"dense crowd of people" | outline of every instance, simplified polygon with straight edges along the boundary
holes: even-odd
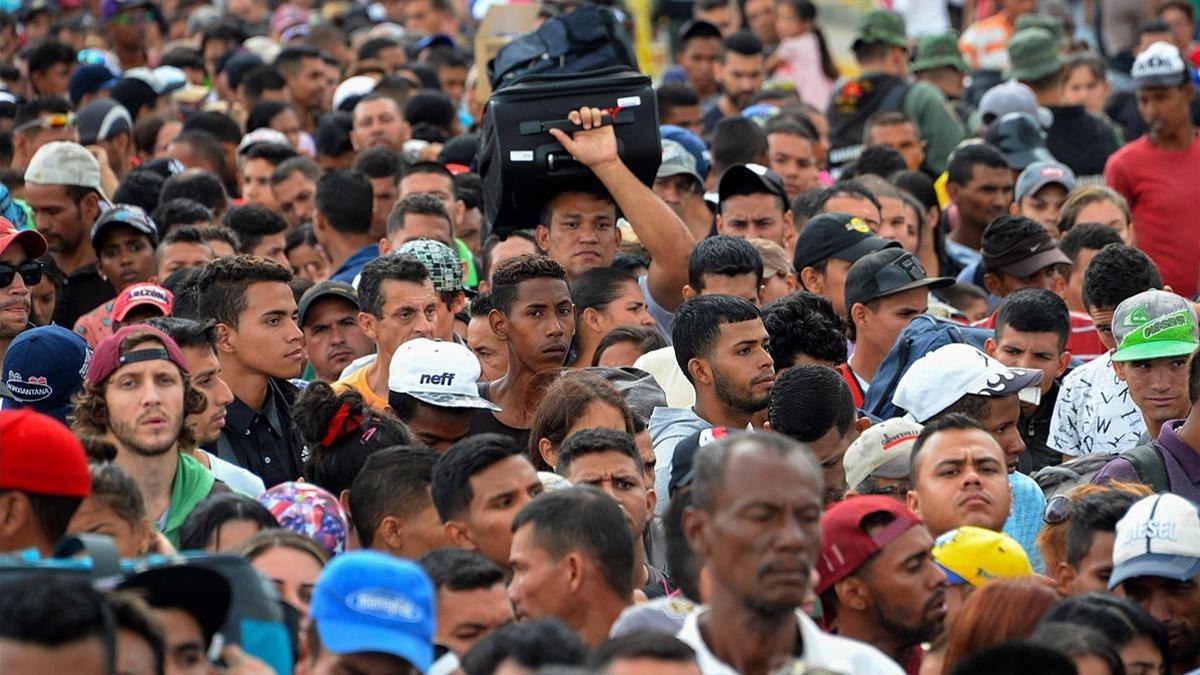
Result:
[[[0,7],[0,673],[64,675],[576,673],[646,674],[1179,675],[1200,673],[1200,219],[1200,4],[1187,1],[890,0],[858,15],[849,45],[833,45],[809,0],[668,0],[646,9],[617,3],[457,1],[21,0]],[[480,158],[499,133],[488,116],[497,35],[563,25],[582,10],[641,33],[650,19],[672,55],[649,100],[572,104],[543,139],[584,176],[571,184],[497,178]],[[662,143],[653,181],[630,158],[656,146],[630,147],[626,105],[658,110],[632,124]],[[498,199],[540,203],[536,228],[493,219]]]

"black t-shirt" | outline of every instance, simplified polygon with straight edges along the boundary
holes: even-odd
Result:
[[[521,448],[528,448],[531,431],[530,429],[520,429],[509,426],[500,421],[491,411],[483,409],[475,409],[472,414],[470,424],[469,435],[473,436],[482,433],[497,433],[511,437]],[[490,382],[480,382],[478,386],[479,395],[491,401],[488,395]]]
[[[54,322],[69,329],[73,328],[77,320],[85,314],[114,298],[116,294],[112,285],[101,277],[97,268],[93,263],[77,270],[66,278],[54,314]]]

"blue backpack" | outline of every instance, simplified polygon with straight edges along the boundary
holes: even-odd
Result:
[[[973,328],[925,314],[915,318],[900,334],[896,342],[881,364],[865,396],[863,408],[866,412],[881,419],[886,419],[903,415],[905,411],[892,404],[892,398],[900,380],[912,363],[926,354],[948,344],[968,344],[983,351],[985,341],[993,335],[992,329]]]

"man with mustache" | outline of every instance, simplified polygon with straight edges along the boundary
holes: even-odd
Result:
[[[36,259],[47,252],[47,242],[37,231],[31,230],[18,231],[10,220],[0,217],[0,364],[4,358],[13,339],[30,325],[32,289],[41,281],[43,269]],[[8,374],[0,372],[0,398],[7,397],[9,393],[4,384]]]
[[[100,437],[117,447],[116,463],[135,480],[142,492],[147,514],[172,544],[178,546],[180,529],[188,514],[215,490],[221,491],[212,473],[190,454],[181,451],[195,446],[194,430],[185,424],[185,417],[202,412],[205,406],[205,396],[191,385],[183,354],[173,340],[161,331],[144,325],[124,327],[101,341],[92,356],[82,393],[77,402],[72,430],[78,435]]]
[[[773,433],[752,433],[733,436],[698,448],[693,466],[692,507],[684,514],[684,532],[689,544],[705,562],[709,583],[707,604],[691,612],[677,636],[695,650],[702,673],[743,673],[755,675],[788,670],[798,659],[807,667],[849,674],[897,675],[904,671],[876,648],[850,639],[823,633],[800,608],[808,593],[812,569],[821,550],[822,474],[814,456],[799,443]]]
[[[814,590],[819,594],[825,623],[840,635],[874,645],[910,672],[917,672],[923,655],[920,645],[931,640],[940,633],[947,613],[946,596],[946,576],[932,558],[933,539],[918,517],[895,500],[885,496],[855,496],[831,506],[821,518],[823,536],[821,554],[816,563],[820,579]]]
[[[722,92],[718,98],[704,110],[702,121],[705,135],[711,134],[722,117],[739,117],[742,109],[748,106],[753,95],[760,90],[766,75],[764,45],[759,39],[747,32],[738,32],[726,37],[722,45],[721,53],[715,66],[715,75]]]
[[[304,293],[298,304],[297,322],[304,333],[306,352],[316,381],[333,382],[339,379],[342,371],[355,360],[372,352],[372,343],[358,324],[359,304],[358,296],[353,286],[343,282],[328,280],[317,284]]]

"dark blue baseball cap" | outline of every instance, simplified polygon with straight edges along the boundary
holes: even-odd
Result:
[[[675,141],[683,145],[696,160],[696,166],[698,173],[702,176],[708,176],[711,164],[711,156],[707,147],[699,136],[684,128],[673,125],[661,125],[660,130],[661,138]]]
[[[67,416],[72,411],[71,397],[82,388],[83,379],[90,361],[91,351],[82,337],[61,326],[49,325],[29,329],[19,334],[11,343],[3,361],[3,378],[15,408],[29,408],[67,423]]]
[[[82,64],[76,68],[69,81],[68,90],[70,101],[77,107],[83,96],[112,88],[120,80],[119,75],[111,71],[108,66],[102,63]]]

